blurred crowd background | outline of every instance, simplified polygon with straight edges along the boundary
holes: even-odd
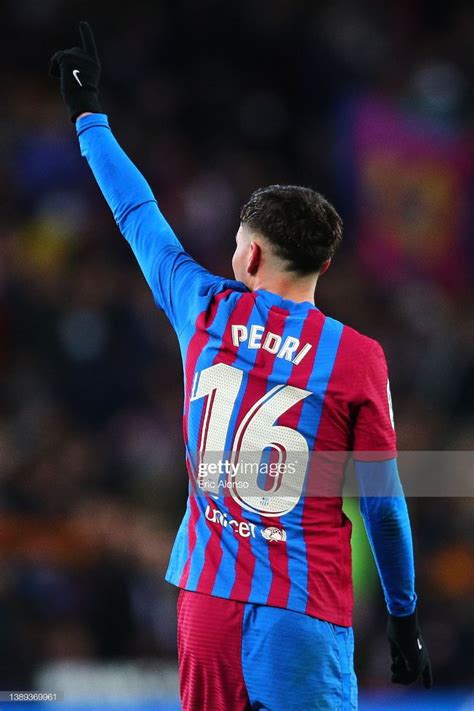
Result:
[[[345,245],[318,289],[316,304],[324,311],[381,341],[389,362],[400,450],[474,450],[474,130],[473,60],[474,7],[471,2],[396,1],[210,0],[135,0],[129,3],[3,0],[0,57],[0,689],[32,688],[38,668],[54,660],[175,659],[175,591],[162,580],[171,544],[185,506],[186,482],[181,435],[182,381],[177,341],[163,315],[155,307],[139,270],[82,158],[56,83],[47,76],[50,54],[78,43],[78,21],[85,18],[93,25],[103,65],[102,101],[117,137],[150,181],[163,211],[188,250],[210,269],[228,276],[240,206],[255,187],[273,183],[297,183],[317,188],[336,204],[345,221]],[[411,499],[422,623],[439,687],[466,687],[472,682],[473,582],[472,499]],[[389,676],[384,607],[353,502],[347,502],[356,526],[357,670],[362,689],[386,686]]]

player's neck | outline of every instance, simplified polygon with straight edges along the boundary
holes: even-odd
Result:
[[[309,302],[314,304],[314,297],[317,281],[317,277],[312,276],[305,279],[300,279],[296,281],[294,278],[288,278],[284,275],[278,276],[272,275],[266,278],[264,276],[260,277],[257,275],[252,286],[253,291],[261,289],[278,295],[287,300],[297,302]]]

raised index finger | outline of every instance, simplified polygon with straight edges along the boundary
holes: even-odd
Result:
[[[91,28],[88,22],[82,21],[80,23],[80,31],[82,43],[83,48],[86,53],[95,58],[98,58],[98,55],[93,33]]]

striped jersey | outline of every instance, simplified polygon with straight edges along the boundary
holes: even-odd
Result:
[[[185,387],[183,426],[189,482],[188,504],[172,552],[166,579],[180,588],[237,600],[287,608],[346,626],[351,626],[352,590],[350,538],[352,526],[342,510],[341,487],[349,451],[357,450],[359,458],[393,458],[396,440],[390,414],[387,373],[384,355],[379,344],[324,314],[312,304],[291,302],[264,290],[250,292],[241,284],[213,277],[183,252],[176,255],[172,275],[162,277],[169,280],[168,300],[161,301],[178,334],[183,359]]]
[[[166,577],[169,582],[186,589],[241,601],[287,608],[344,626],[351,625],[352,597],[350,542],[351,524],[342,511],[341,487],[349,451],[357,452],[357,459],[393,459],[396,448],[385,359],[379,344],[324,314],[311,303],[294,303],[262,289],[250,293],[243,284],[211,275],[187,254],[159,210],[151,188],[118,144],[103,113],[79,118],[76,124],[82,155],[86,157],[119,227],[131,246],[158,305],[166,313],[178,337],[184,367],[184,433],[189,484],[188,504],[174,544]]]

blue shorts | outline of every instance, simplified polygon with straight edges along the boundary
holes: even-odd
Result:
[[[178,602],[178,649],[181,699],[184,711],[353,711],[357,708],[357,682],[353,667],[353,628],[346,628],[296,612],[278,608],[239,602],[181,590]]]

